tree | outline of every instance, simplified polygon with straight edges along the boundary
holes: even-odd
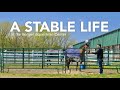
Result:
[[[26,32],[25,33],[25,29],[28,29],[25,26],[19,25],[19,27],[21,31],[22,32],[13,31],[15,32],[10,32],[10,27],[11,29],[12,24],[8,22],[2,22],[4,23],[0,23],[0,47],[21,48],[66,48],[72,45],[77,43],[77,41],[72,38],[70,33],[53,32],[48,32],[45,30],[42,31],[44,32],[33,32],[36,30],[32,30],[34,31],[30,33]],[[40,30],[41,26],[41,24],[38,29]]]
[[[11,25],[9,22],[2,22],[4,23],[0,23],[0,47],[4,48],[5,47],[7,46],[6,39],[7,41],[7,36],[9,32]]]

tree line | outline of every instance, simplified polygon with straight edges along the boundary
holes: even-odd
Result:
[[[77,41],[71,37],[71,33],[67,33],[69,32],[65,33],[57,32],[58,33],[51,32],[47,32],[45,31],[41,32],[37,32],[37,33],[33,31],[34,32],[29,33],[25,32],[26,27],[21,25],[19,25],[19,26],[22,31],[18,33],[19,32],[10,32],[10,29],[12,25],[10,22],[1,22],[0,25],[0,48],[67,48],[72,45],[77,43]],[[41,27],[42,26],[39,26],[39,30]]]

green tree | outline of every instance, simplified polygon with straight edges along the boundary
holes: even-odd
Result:
[[[22,32],[18,32],[16,31],[10,32],[10,27],[11,29],[12,24],[8,22],[3,22],[1,23],[0,24],[0,47],[5,47],[16,48],[20,47],[18,48],[66,48],[72,45],[77,43],[77,41],[76,40],[72,38],[70,33],[65,33],[57,32],[57,34],[53,32],[48,32],[45,30],[42,32],[34,32],[34,30],[30,33],[25,32],[25,29],[27,29],[25,26],[19,25],[19,27],[21,31]],[[41,24],[38,29],[40,30],[41,26]],[[60,34],[62,35],[59,35]]]

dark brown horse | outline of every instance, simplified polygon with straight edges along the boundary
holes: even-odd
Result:
[[[71,62],[76,62],[76,71],[78,67],[78,61],[75,61],[74,58],[69,57],[71,58],[69,58],[68,56],[65,62],[65,66],[66,64],[68,71],[70,68],[69,67]]]

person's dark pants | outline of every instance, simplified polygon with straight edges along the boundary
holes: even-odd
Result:
[[[98,59],[99,67],[100,71],[99,72],[101,75],[103,72],[103,68],[102,64],[103,60],[102,59]]]
[[[80,63],[81,65],[83,61],[84,62],[85,62],[85,56],[81,56],[80,59],[81,60]],[[84,64],[85,64],[86,63],[84,63]]]

